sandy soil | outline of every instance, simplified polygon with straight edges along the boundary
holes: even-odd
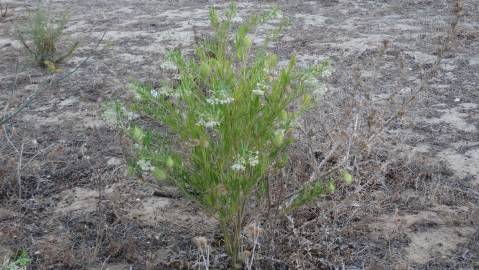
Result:
[[[128,83],[134,78],[155,85],[170,74],[160,67],[167,48],[191,49],[195,33],[205,33],[208,29],[207,11],[213,2],[222,6],[225,2],[209,1],[86,0],[82,1],[56,0],[48,4],[52,11],[70,10],[64,46],[78,39],[81,44],[74,57],[60,67],[67,71],[91,54],[91,59],[69,79],[41,93],[31,106],[5,127],[11,141],[0,135],[0,172],[2,191],[0,195],[0,259],[10,256],[17,250],[26,248],[33,259],[32,269],[186,269],[197,261],[192,236],[205,235],[212,239],[216,238],[215,221],[206,215],[192,202],[180,196],[168,186],[155,187],[127,175],[122,153],[122,138],[101,118],[101,102],[125,95]],[[402,163],[379,176],[378,184],[366,187],[357,182],[354,190],[367,189],[367,196],[336,196],[302,210],[293,217],[293,226],[285,219],[280,227],[275,256],[261,261],[260,269],[479,269],[479,1],[465,0],[465,12],[451,52],[447,54],[428,92],[410,112],[407,120],[394,131],[403,139],[399,149]],[[321,0],[317,1],[239,1],[240,16],[278,4],[292,23],[274,49],[284,61],[291,54],[297,54],[300,64],[312,63],[328,57],[332,59],[337,71],[347,73],[352,64],[365,61],[387,39],[394,50],[403,52],[408,64],[407,85],[418,82],[418,67],[430,65],[435,59],[434,51],[439,45],[437,39],[447,28],[451,9],[449,1],[405,0],[392,1]],[[9,97],[13,105],[18,104],[50,76],[46,71],[28,64],[19,42],[15,40],[15,29],[12,23],[21,23],[36,1],[7,1],[14,9],[0,25],[0,109]],[[384,63],[378,87],[386,91],[395,83],[396,74]],[[17,197],[16,168],[19,156],[13,148],[23,148],[22,186],[21,201]],[[350,84],[344,75],[330,82],[331,89],[340,89]],[[219,250],[214,256],[214,266],[223,267],[225,258]],[[92,49],[104,31],[107,35],[98,50]],[[364,66],[363,76],[373,75],[374,67]],[[17,76],[17,89],[10,98],[10,86]],[[18,63],[20,72],[15,72]]]

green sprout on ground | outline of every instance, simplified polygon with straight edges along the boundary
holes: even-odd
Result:
[[[29,257],[28,253],[26,250],[22,250],[11,260],[7,260],[1,267],[2,270],[26,270],[29,265],[30,265],[32,261]]]
[[[17,30],[19,39],[21,43],[34,62],[34,63],[47,68],[53,71],[56,71],[56,65],[70,57],[74,52],[78,46],[79,42],[76,42],[72,45],[63,53],[59,52],[57,47],[61,37],[63,36],[65,27],[68,21],[68,18],[64,13],[59,19],[46,12],[43,8],[39,7],[36,11],[30,15],[25,25]]]
[[[212,38],[197,44],[193,57],[186,57],[177,50],[171,52],[162,67],[174,70],[178,73],[177,79],[167,82],[156,88],[136,83],[131,85],[135,98],[127,108],[116,102],[116,116],[133,143],[135,157],[130,163],[130,169],[139,175],[152,174],[157,180],[173,182],[183,193],[199,203],[218,220],[223,234],[225,248],[231,259],[231,268],[251,267],[252,259],[244,258],[242,232],[248,223],[247,217],[259,207],[267,203],[271,186],[270,171],[284,167],[287,162],[286,149],[293,140],[293,130],[296,120],[316,103],[322,89],[318,78],[329,71],[329,62],[305,68],[299,68],[293,56],[283,68],[279,66],[277,56],[267,50],[271,41],[277,38],[286,23],[278,19],[282,13],[275,9],[251,16],[238,26],[232,24],[238,12],[234,5],[221,14],[215,9],[210,10],[209,15],[214,34]],[[318,181],[314,186],[308,185],[303,187],[293,204],[306,203],[333,188],[331,183],[325,188]],[[252,35],[260,26],[269,22],[275,23],[275,28],[269,32],[262,46],[253,46]],[[131,112],[150,122],[149,129],[131,120]]]

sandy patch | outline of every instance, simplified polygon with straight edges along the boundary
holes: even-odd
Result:
[[[474,227],[460,226],[451,222],[459,213],[463,213],[469,210],[465,207],[457,209],[449,208],[445,206],[438,206],[430,210],[413,213],[402,213],[380,216],[378,222],[372,223],[370,227],[376,236],[382,238],[389,239],[396,234],[405,233],[409,239],[409,243],[403,250],[405,263],[424,264],[438,257],[447,257],[452,255],[456,250],[460,244],[468,242],[469,238],[475,231]]]
[[[463,154],[458,153],[455,149],[447,149],[439,153],[438,156],[449,163],[452,170],[454,170],[456,174],[460,177],[464,177],[470,175],[474,177],[473,182],[479,185],[479,148],[475,148],[467,151]]]
[[[454,108],[450,109],[445,109],[437,110],[443,114],[438,118],[426,119],[425,118],[425,122],[433,124],[446,123],[456,128],[457,129],[467,132],[475,132],[477,128],[473,125],[468,123],[464,120],[468,115],[467,113],[459,112],[458,108]]]

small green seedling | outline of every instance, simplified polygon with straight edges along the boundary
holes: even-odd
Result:
[[[26,270],[29,265],[30,265],[32,261],[29,257],[28,252],[25,250],[21,250],[12,260],[8,261],[3,265],[1,269],[4,270]]]
[[[70,57],[77,48],[79,43],[77,41],[67,49],[65,53],[60,53],[57,47],[61,37],[63,36],[65,26],[68,21],[67,16],[63,15],[59,18],[53,18],[53,16],[47,13],[40,6],[29,18],[27,22],[23,28],[18,30],[18,36],[20,41],[29,55],[30,55],[35,63],[52,71],[57,71],[56,66],[59,63]]]

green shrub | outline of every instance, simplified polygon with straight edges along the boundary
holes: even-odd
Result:
[[[55,70],[55,65],[63,61],[67,58],[71,56],[78,46],[78,42],[76,42],[63,53],[58,52],[57,45],[61,37],[62,37],[65,26],[68,21],[67,16],[63,15],[58,19],[54,19],[52,15],[47,13],[40,7],[38,7],[37,11],[30,15],[25,25],[21,28],[17,30],[19,39],[22,44],[35,63],[44,67]]]
[[[250,33],[266,22],[279,16],[280,12],[276,9],[249,17],[231,33],[237,9],[233,6],[220,16],[215,9],[211,9],[209,15],[214,34],[212,38],[197,45],[193,56],[186,58],[178,51],[171,52],[164,67],[178,70],[179,79],[164,83],[157,89],[139,84],[131,84],[136,96],[129,108],[147,121],[149,128],[127,121],[127,110],[117,102],[116,112],[124,126],[133,143],[136,155],[130,169],[139,174],[152,173],[158,180],[172,182],[190,197],[197,201],[218,220],[223,233],[226,250],[231,257],[233,267],[240,266],[242,253],[241,232],[246,222],[245,217],[266,200],[270,191],[270,171],[285,165],[287,158],[284,151],[292,141],[292,131],[296,120],[304,111],[312,106],[321,89],[317,79],[330,68],[327,62],[304,69],[297,67],[295,57],[291,59],[286,67],[279,69],[277,56],[267,51],[270,41],[277,36],[285,23],[280,23],[267,37],[261,47],[254,50]],[[305,186],[296,203],[306,202],[322,193],[320,185],[315,183],[314,187]]]

